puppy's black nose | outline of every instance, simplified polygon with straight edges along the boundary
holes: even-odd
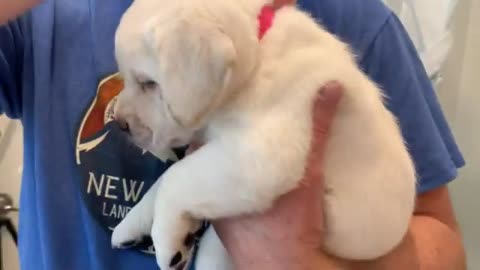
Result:
[[[129,132],[130,130],[129,125],[127,121],[118,119],[117,121],[119,126],[121,130],[125,132]]]

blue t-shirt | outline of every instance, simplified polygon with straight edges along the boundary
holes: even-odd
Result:
[[[111,100],[122,89],[122,82],[114,75],[117,71],[114,55],[114,32],[121,16],[132,0],[115,0],[89,1],[67,0],[57,1],[49,0],[23,17],[0,28],[0,112],[22,120],[24,128],[24,171],[20,204],[19,246],[22,270],[112,270],[157,269],[154,257],[148,253],[148,246],[143,250],[113,250],[110,245],[111,230],[140,198],[156,179],[173,161],[162,162],[139,150],[124,140],[111,120]],[[388,107],[398,118],[406,141],[415,161],[420,181],[418,192],[424,192],[444,185],[456,177],[457,170],[464,162],[445,120],[432,87],[412,43],[396,17],[378,0],[300,0],[299,5],[309,12],[332,32],[351,45],[363,70],[384,89],[388,97]]]

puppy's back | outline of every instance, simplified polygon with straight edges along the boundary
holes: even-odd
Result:
[[[408,228],[415,201],[415,170],[395,118],[384,105],[382,92],[358,67],[352,54],[347,46],[325,30],[306,14],[292,7],[287,7],[278,12],[273,26],[260,43],[260,67],[248,90],[243,93],[236,104],[249,112],[251,120],[260,124],[277,121],[284,127],[278,128],[276,136],[284,137],[286,145],[277,148],[271,154],[281,158],[281,152],[298,157],[306,156],[311,138],[311,108],[312,102],[320,87],[329,81],[339,81],[344,87],[344,94],[333,124],[325,153],[324,168],[326,187],[325,199],[326,233],[325,247],[333,254],[350,259],[371,259],[384,255],[400,243]],[[303,171],[304,167],[298,168],[287,167],[283,173],[289,175]]]

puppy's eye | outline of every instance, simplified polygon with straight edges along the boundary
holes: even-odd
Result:
[[[158,85],[155,81],[151,80],[145,80],[147,81],[140,82],[141,89],[144,91],[150,91],[155,89]]]

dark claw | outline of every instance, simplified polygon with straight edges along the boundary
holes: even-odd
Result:
[[[170,263],[170,267],[174,267],[175,266],[181,262],[183,257],[180,251],[178,252],[177,252],[173,258],[172,258]]]
[[[126,242],[123,243],[119,246],[113,248],[123,249],[127,249],[135,247],[144,248],[146,248],[153,245],[153,241],[151,237],[149,236],[144,236],[143,238]]]
[[[149,236],[145,236],[137,243],[136,248],[142,250],[151,250],[152,245],[153,247],[153,242],[151,237]]]
[[[210,224],[207,222],[202,222],[200,226],[194,234],[196,236],[194,237],[201,238],[208,228]]]
[[[151,237],[149,236],[144,236],[142,240],[141,239],[141,244],[144,245],[149,246],[153,245],[153,241]]]
[[[191,233],[189,233],[186,237],[184,241],[184,245],[189,248],[190,247],[194,244],[195,239],[195,235]]]
[[[120,246],[114,248],[125,249],[131,248],[137,245],[138,243],[138,241],[134,240],[126,242],[125,242],[121,244],[120,245]]]

